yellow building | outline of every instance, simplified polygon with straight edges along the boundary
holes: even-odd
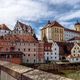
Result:
[[[56,21],[52,22],[48,21],[48,23],[45,27],[41,29],[41,37],[43,41],[49,41],[47,42],[57,41],[62,42],[64,39],[64,27]]]
[[[80,31],[80,23],[78,21],[75,25],[75,27],[76,31]]]

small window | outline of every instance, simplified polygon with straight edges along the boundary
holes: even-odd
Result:
[[[25,47],[24,50],[25,52]]]
[[[48,52],[47,55],[49,54]]]
[[[34,60],[34,64],[35,62],[37,60]]]
[[[55,49],[56,51],[56,48]]]
[[[30,48],[27,50],[30,51]]]
[[[29,62],[28,58],[27,61],[28,62]]]
[[[27,55],[30,56],[30,54]]]
[[[20,51],[20,49],[17,50]]]
[[[35,53],[34,56],[36,56]]]

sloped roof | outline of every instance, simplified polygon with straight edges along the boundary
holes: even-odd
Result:
[[[39,42],[31,35],[6,35],[8,36],[4,36],[3,39],[7,41],[10,41],[15,42],[13,41],[17,42],[21,42],[19,41],[24,42]]]
[[[0,24],[0,30],[11,30],[4,24]]]
[[[46,26],[41,29],[42,30],[48,27],[55,27],[53,26],[64,28],[59,22],[55,21],[48,23]]]
[[[68,40],[69,41],[76,40],[80,40],[80,37],[74,37]]]
[[[72,30],[73,29],[64,28],[65,31],[68,31],[76,33],[80,33],[80,31]]]
[[[44,51],[52,51],[52,43],[50,43],[46,42],[45,44],[44,42]]]
[[[65,53],[66,54],[70,54],[71,52],[72,47],[73,49],[74,43],[70,43],[62,42],[57,42],[58,45],[60,49],[60,54],[64,54]],[[64,53],[62,53],[62,52],[63,52]]]
[[[16,26],[19,24],[21,28],[25,31],[28,31],[30,29],[32,33],[33,31],[33,30],[31,26],[29,25],[27,25],[19,21],[17,21]]]

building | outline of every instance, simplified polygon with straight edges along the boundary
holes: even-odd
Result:
[[[67,56],[67,58],[65,59],[70,60],[68,61],[72,63],[79,62],[80,62],[80,44],[75,43],[72,49],[71,50],[71,54]]]
[[[0,36],[4,36],[10,33],[12,31],[4,24],[0,24]]]
[[[48,21],[48,23],[45,27],[41,29],[41,37],[42,41],[49,41],[47,42],[59,41],[60,42],[64,40],[64,27],[56,21],[52,22]]]
[[[75,30],[69,29],[64,27],[56,21],[50,22],[49,20],[48,23],[45,27],[44,26],[41,30],[41,37],[42,41],[51,42],[56,41],[60,42],[67,41],[72,38],[76,37],[80,37],[80,23],[76,23],[75,26]]]
[[[30,25],[27,25],[19,21],[17,21],[15,25],[14,30],[12,32],[13,35],[28,35],[31,34],[29,35],[34,35],[34,31]]]
[[[64,28],[64,40],[67,41],[75,37],[80,37],[80,31],[73,30],[66,28]]]
[[[46,62],[51,61],[59,61],[59,46],[55,43],[44,43],[44,57]]]

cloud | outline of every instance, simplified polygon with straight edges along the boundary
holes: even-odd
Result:
[[[49,20],[56,20],[60,21],[64,26],[64,22],[66,26],[74,24],[70,21],[69,23],[68,21],[73,19],[76,18],[80,18],[79,13],[80,15],[80,8],[79,3],[80,5],[80,0],[73,0],[75,1],[71,0],[7,0],[9,1],[5,0],[0,0],[0,23],[4,23],[8,25],[10,29],[14,29],[13,28],[17,20],[19,20],[26,23],[27,24],[28,24],[32,25],[33,29],[34,27],[38,36],[40,33],[40,27],[44,26],[42,25],[48,22],[46,21]]]
[[[62,21],[66,21],[71,20],[75,18],[80,18],[80,10],[76,10],[78,11],[73,11],[70,13],[65,14],[62,16],[60,16],[59,20]]]
[[[6,1],[8,0],[4,1],[6,0],[1,0],[0,3],[0,23],[5,23],[9,25],[13,24],[11,25],[13,25],[17,19],[23,19],[23,18],[27,20],[34,20],[32,21],[37,20],[41,18],[45,18],[53,14],[55,14],[55,12],[53,11],[48,11],[48,8],[45,4],[37,2],[38,1],[30,0],[10,0]]]

